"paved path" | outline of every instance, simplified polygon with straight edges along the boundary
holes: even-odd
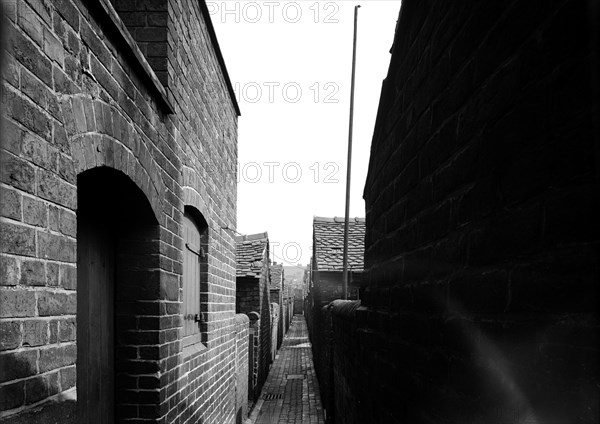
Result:
[[[304,316],[300,315],[295,315],[289,330],[285,337],[281,348],[276,358],[262,391],[260,399],[256,406],[260,411],[256,419],[255,424],[289,424],[293,423],[312,424],[324,424],[323,411],[313,362],[311,346]]]

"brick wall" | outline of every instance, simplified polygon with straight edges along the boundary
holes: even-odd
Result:
[[[237,160],[237,109],[204,3],[193,0],[142,2],[168,7],[166,79],[135,30],[132,35],[107,0],[79,0],[2,2],[8,14],[2,25],[8,37],[3,78],[1,203],[0,314],[1,339],[0,414],[2,422],[26,422],[34,416],[49,422],[76,422],[75,404],[78,303],[77,254],[77,203],[85,193],[82,176],[97,172],[99,180],[111,167],[123,182],[134,185],[143,200],[138,206],[151,215],[155,241],[139,258],[136,277],[153,268],[146,279],[131,281],[130,300],[135,306],[130,317],[115,316],[117,328],[136,334],[116,352],[119,372],[128,377],[119,398],[117,417],[142,422],[178,422],[235,423],[239,407],[236,396],[236,338],[240,333],[235,324],[235,243],[230,233],[221,229],[236,227],[236,179],[231,167]],[[209,224],[208,293],[203,294],[207,320],[207,342],[183,352],[181,339],[182,216],[185,205],[196,208]],[[115,218],[128,216],[126,207]],[[104,199],[111,202],[110,191]]]
[[[335,385],[333,377],[333,330],[331,313],[329,304],[316,309],[316,301],[310,312],[312,316],[312,328],[313,334],[311,339],[312,345],[312,349],[316,375],[319,382],[320,393],[326,418],[328,424],[333,422],[335,395]]]
[[[247,278],[237,278],[236,291],[236,309],[238,313],[243,313],[247,314],[254,311],[256,312],[260,311],[260,300],[259,281],[255,278],[245,277]]]
[[[359,409],[350,408],[336,395],[336,421],[348,423],[595,422],[600,418],[598,319],[598,144],[598,7],[594,2],[575,0],[540,2],[406,1],[402,5],[388,76],[383,85],[365,191],[367,214],[365,290],[361,307],[355,311],[356,329],[334,322],[334,332],[347,353],[334,361],[346,369],[346,383],[336,380],[335,384],[355,396]],[[361,364],[357,369],[343,364]]]
[[[268,251],[265,251],[265,257],[262,262],[263,266],[260,278],[248,277],[237,277],[236,300],[236,307],[238,312],[247,314],[254,313],[258,314],[257,327],[252,338],[252,342],[255,346],[256,350],[255,355],[250,360],[250,368],[256,368],[255,380],[251,385],[251,389],[249,395],[252,400],[256,401],[265,382],[273,359],[271,349],[272,344],[271,321],[271,312],[269,286]]]
[[[366,377],[366,371],[361,362],[359,340],[356,336],[357,331],[356,310],[361,305],[360,301],[335,300],[328,309],[328,320],[332,329],[331,334],[331,349],[329,353],[331,364],[329,379],[330,391],[328,395],[329,406],[327,418],[329,422],[342,422],[348,424],[360,424],[359,414],[360,408],[360,400],[371,396],[362,384]],[[388,402],[392,401],[399,402],[398,398],[394,400],[387,396],[379,400],[382,404],[377,406],[383,410],[389,408]]]
[[[320,391],[324,408],[327,412],[327,422],[332,422],[334,405],[334,388],[332,362],[333,336],[330,310],[330,302],[343,297],[343,280],[341,272],[313,270],[311,274],[312,282],[307,297],[307,302],[304,309],[312,345],[312,349],[316,373],[320,386]],[[353,272],[349,274],[348,291],[348,299],[359,299],[359,291],[362,279],[362,272]]]
[[[284,313],[283,294],[281,289],[273,290],[272,288],[270,291],[270,299],[272,306],[275,304],[278,310],[277,313],[278,319],[275,333],[276,335],[275,343],[273,343],[272,348],[275,347],[275,351],[280,348],[283,340],[285,321]]]
[[[270,336],[271,334],[270,354],[271,362],[273,362],[277,353],[278,347],[277,349],[278,337],[278,330],[280,323],[280,306],[276,303],[271,303],[271,323]]]
[[[260,315],[256,312],[252,312],[248,314],[250,322],[248,343],[249,349],[248,362],[249,366],[248,387],[248,399],[253,403],[257,400],[260,393],[260,389],[258,389],[259,362],[260,336]]]
[[[271,364],[273,360],[271,349],[272,339],[271,309],[269,288],[270,282],[268,275],[268,260],[262,262],[265,266],[265,270],[263,274],[266,278],[261,278],[260,285],[260,332],[261,336],[260,340],[259,363],[259,370],[257,386],[258,395],[264,384],[268,375]]]
[[[237,314],[235,323],[236,339],[236,348],[235,371],[236,381],[235,385],[236,391],[236,416],[235,423],[239,424],[243,423],[248,414],[248,395],[249,363],[248,359],[249,355],[249,319],[247,315],[243,314]]]
[[[256,367],[256,379],[253,385],[253,389],[249,395],[255,401],[257,400],[263,385],[267,378],[272,360],[271,347],[271,312],[268,273],[268,260],[263,261],[265,268],[260,278],[246,277],[237,277],[236,302],[237,311],[241,313],[249,314],[253,312],[258,314],[258,327],[254,334],[252,343],[256,345],[257,349],[256,354],[253,359],[254,366]]]
[[[313,278],[312,294],[318,305],[315,305],[319,308],[328,304],[332,301],[343,297],[343,278],[341,272],[319,271],[317,270],[312,273]],[[348,298],[351,300],[357,300],[359,297],[359,290],[362,283],[362,272],[349,272],[348,285]]]
[[[283,297],[280,304],[279,309],[279,319],[277,329],[277,342],[276,347],[278,351],[281,348],[286,331],[285,329],[286,325],[286,317],[285,312],[286,314],[285,306],[283,302]]]
[[[169,17],[168,14],[168,0],[110,0],[114,8],[125,25],[160,81],[165,87],[168,83],[168,76],[167,69],[168,59],[167,55],[168,47],[167,39],[168,31],[167,25]]]
[[[284,335],[288,331],[292,321],[293,317],[293,297],[286,297],[288,298],[284,298],[284,309],[285,313],[284,314],[285,318]]]
[[[294,314],[303,314],[303,313],[304,305],[303,307],[304,299],[304,294],[302,290],[303,289],[294,289],[293,291],[294,297],[293,308]]]

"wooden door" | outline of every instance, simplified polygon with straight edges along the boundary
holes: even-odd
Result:
[[[115,242],[110,230],[99,226],[98,219],[87,219],[84,214],[78,216],[78,242],[77,329],[77,385],[79,422],[93,424],[110,424],[114,422],[114,294],[115,272]]]

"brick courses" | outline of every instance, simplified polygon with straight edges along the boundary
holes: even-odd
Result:
[[[119,411],[119,419],[127,418],[141,422],[183,423],[187,422],[232,423],[245,413],[238,394],[246,390],[235,364],[248,348],[237,339],[248,339],[243,318],[235,317],[235,241],[223,227],[236,228],[236,217],[237,116],[239,112],[204,2],[185,0],[164,0],[149,2],[115,1],[116,11],[107,0],[22,0],[7,3],[7,16],[2,26],[7,36],[3,73],[2,146],[0,247],[0,311],[1,341],[0,416],[2,422],[24,422],[35,416],[48,422],[77,422],[73,398],[76,384],[77,256],[77,224],[78,178],[87,171],[111,168],[134,184],[145,198],[156,222],[157,238],[139,258],[153,251],[157,292],[133,290],[130,294],[148,297],[136,306],[134,355],[141,360],[128,362],[126,371],[137,376],[127,388],[128,399]],[[182,213],[187,204],[202,213],[210,227],[207,306],[208,338],[205,348],[184,358],[181,347]],[[135,27],[135,19],[143,17],[152,30]],[[125,2],[137,9],[124,11]],[[140,341],[143,334],[150,342]]]
[[[249,394],[251,401],[256,402],[269,371],[270,365],[273,361],[272,352],[272,319],[270,297],[270,290],[271,282],[270,271],[269,242],[267,233],[260,233],[250,235],[236,236],[236,261],[237,265],[236,274],[237,287],[236,294],[236,312],[251,315],[251,322],[253,322],[252,316],[256,316],[256,320],[252,341],[255,353],[251,359],[250,367],[253,378],[250,383]]]
[[[287,330],[286,325],[286,306],[284,303],[284,269],[282,264],[273,263],[270,267],[271,278],[270,297],[270,302],[278,305],[278,320],[276,332],[277,336],[276,341],[272,346],[275,347],[275,351],[280,348],[283,341],[283,336]]]
[[[597,422],[600,416],[598,382],[598,204],[598,101],[598,7],[579,0],[540,2],[519,0],[510,2],[434,1],[403,1],[387,78],[383,84],[365,189],[366,215],[365,289],[360,306],[333,306],[335,414],[337,423]]]
[[[248,358],[249,356],[249,318],[244,314],[236,314],[236,347],[235,370],[236,381],[235,385],[236,399],[236,414],[235,423],[240,424],[248,415],[248,386],[249,364]]]
[[[304,308],[315,359],[315,369],[321,385],[321,394],[327,415],[327,421],[332,423],[334,411],[334,390],[332,376],[332,325],[328,306],[330,302],[343,297],[343,262],[344,218],[336,217],[332,218],[320,217],[313,217],[313,254],[311,263],[310,282]],[[364,265],[365,218],[349,218],[348,254],[348,299],[358,299]]]

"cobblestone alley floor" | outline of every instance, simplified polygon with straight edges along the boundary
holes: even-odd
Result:
[[[257,424],[289,424],[293,423],[314,424],[324,424],[323,411],[313,361],[311,346],[309,341],[307,327],[304,316],[300,315],[295,315],[289,330],[285,337],[281,348],[274,362],[255,409],[260,409],[256,418],[250,422]],[[251,415],[255,416],[257,410]]]

